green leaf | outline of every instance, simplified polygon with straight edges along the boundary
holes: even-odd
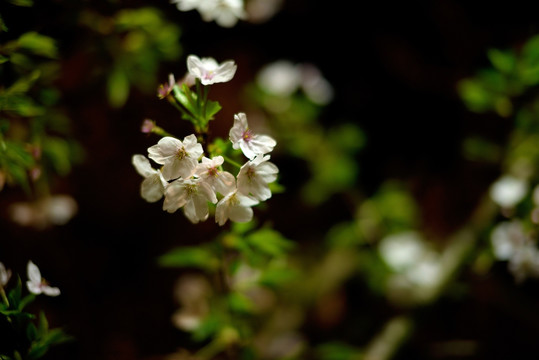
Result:
[[[219,265],[219,259],[208,249],[201,247],[178,247],[159,257],[158,260],[159,265],[165,267],[191,267],[198,268],[209,271],[215,271]]]
[[[27,339],[31,342],[33,342],[41,336],[41,335],[35,325],[31,322],[27,324],[26,333]]]
[[[510,73],[514,71],[516,67],[516,57],[513,51],[502,51],[498,49],[490,49],[487,53],[488,58],[494,67],[498,70],[503,73]]]
[[[116,67],[109,75],[107,81],[107,94],[110,105],[115,108],[119,108],[123,106],[127,100],[129,93],[130,89],[130,85],[129,80],[126,73],[122,68]]]
[[[206,102],[205,109],[205,123],[206,123],[211,120],[213,120],[215,114],[216,114],[220,111],[222,107],[221,106],[218,102],[209,100]]]
[[[58,57],[57,49],[55,40],[53,38],[40,34],[36,32],[27,32],[20,37],[17,41],[19,47],[28,51],[36,55],[40,55],[46,57],[52,58],[54,59]]]
[[[254,306],[251,299],[250,299],[243,294],[238,292],[230,292],[227,298],[228,304],[231,311],[244,314],[249,314],[253,312]]]
[[[293,247],[294,243],[289,240],[285,238],[278,232],[270,228],[263,228],[249,234],[245,239],[248,244],[255,250],[266,254],[272,256],[278,256],[282,255]]]

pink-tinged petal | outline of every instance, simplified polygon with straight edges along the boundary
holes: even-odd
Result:
[[[132,156],[132,163],[138,173],[142,176],[146,178],[156,173],[158,171],[154,169],[153,169],[149,161],[144,155],[136,154]]]
[[[32,283],[36,284],[40,284],[42,279],[40,271],[38,267],[31,261],[29,261],[27,265],[27,273],[28,277]]]
[[[229,81],[233,78],[237,69],[237,67],[234,61],[227,61],[223,63],[222,63],[216,71],[216,75],[213,79],[213,82],[216,83],[228,82]]]
[[[42,289],[43,294],[50,296],[56,296],[60,295],[60,289],[56,287],[52,287],[45,285],[43,285],[41,291]]]

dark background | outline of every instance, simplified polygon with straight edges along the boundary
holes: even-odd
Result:
[[[141,178],[131,166],[131,155],[143,152],[155,142],[138,131],[143,118],[164,119],[175,116],[175,110],[153,97],[134,91],[122,110],[108,107],[103,83],[91,81],[91,68],[102,59],[84,57],[85,49],[92,44],[87,32],[77,27],[73,14],[85,6],[103,13],[113,13],[117,8],[151,5],[164,9],[168,18],[181,24],[184,53],[237,61],[239,71],[230,85],[239,88],[264,64],[280,58],[316,64],[335,89],[335,99],[319,119],[324,126],[347,121],[356,122],[366,132],[368,143],[358,158],[361,170],[357,186],[368,196],[387,178],[400,178],[409,181],[422,208],[426,231],[443,237],[465,221],[486,187],[499,173],[497,166],[467,162],[460,153],[461,140],[469,134],[481,134],[502,145],[511,127],[510,121],[491,114],[476,115],[466,110],[456,92],[456,82],[488,64],[485,54],[489,48],[517,47],[539,31],[536,8],[523,1],[506,2],[502,5],[484,1],[411,1],[328,2],[301,0],[285,0],[281,12],[264,24],[240,23],[232,29],[223,29],[212,23],[203,23],[196,12],[181,13],[169,2],[37,1],[30,18],[21,19],[21,29],[34,24],[36,29],[59,39],[63,61],[62,77],[58,82],[77,137],[90,156],[55,187],[58,192],[72,194],[79,204],[79,214],[66,226],[41,231],[15,226],[7,218],[7,205],[23,196],[12,188],[0,192],[0,260],[14,271],[24,275],[28,258],[40,266],[44,276],[63,290],[58,298],[39,297],[36,303],[47,311],[51,325],[62,326],[78,340],[51,350],[47,359],[147,359],[171,352],[186,342],[187,337],[171,325],[170,316],[176,308],[171,292],[179,271],[156,267],[155,258],[177,245],[202,243],[220,231],[210,222],[193,226],[180,213],[167,214],[156,204],[145,203],[138,195]],[[536,359],[538,354],[537,283],[532,281],[517,287],[503,265],[495,266],[490,275],[480,278],[467,274],[469,293],[465,301],[444,300],[420,312],[417,329],[399,354],[398,359],[450,359],[431,350],[439,341],[476,339],[480,345],[474,359]],[[313,246],[334,222],[354,216],[340,199],[333,199],[325,208],[307,208],[293,192],[275,196],[262,218],[273,219],[277,230],[307,246]],[[348,324],[328,330],[310,330],[314,342],[325,336],[347,340],[360,346],[371,338],[392,308],[370,297],[363,283],[349,284],[349,317],[372,324],[350,333]],[[212,92],[222,103],[224,119],[242,110],[230,87],[215,86]],[[294,179],[305,177],[304,170],[277,158],[285,186],[295,189]],[[169,72],[184,72],[184,59],[176,64],[163,64],[162,77],[164,83]]]

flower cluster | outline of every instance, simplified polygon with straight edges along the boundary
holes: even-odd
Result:
[[[132,157],[132,163],[139,174],[144,177],[141,187],[141,197],[149,202],[156,202],[164,197],[163,210],[172,213],[181,208],[188,219],[193,223],[204,221],[209,217],[211,203],[215,205],[215,221],[222,226],[229,219],[235,222],[249,222],[253,216],[252,207],[270,198],[272,194],[269,185],[277,179],[278,167],[270,161],[270,154],[276,145],[276,141],[270,136],[256,133],[249,127],[246,113],[234,114],[234,123],[229,132],[229,138],[232,149],[242,153],[247,159],[243,165],[220,154],[210,153],[208,158],[203,145],[195,134],[190,134],[181,140],[173,136],[165,135],[154,145],[147,149],[148,156],[137,154]],[[199,58],[191,54],[187,59],[188,76],[194,77],[198,91],[200,83],[205,86],[231,80],[236,70],[235,62],[229,61],[219,64],[212,58]],[[212,102],[204,103],[206,91],[202,94],[193,94],[186,83],[182,82],[182,88],[170,81],[169,87],[179,103],[184,105],[183,115],[185,119],[192,121],[198,134],[206,132],[208,121],[208,107],[219,109],[218,105],[206,106]],[[236,176],[224,168],[225,161],[240,168]],[[157,169],[152,167],[150,159],[161,166]],[[192,96],[196,100],[191,101],[187,98]],[[164,133],[150,130],[160,134]]]

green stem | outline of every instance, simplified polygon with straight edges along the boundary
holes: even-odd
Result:
[[[0,296],[1,296],[4,303],[8,306],[9,306],[9,301],[6,295],[4,288],[0,286]]]
[[[220,155],[223,156],[224,160],[230,164],[238,168],[241,168],[242,166],[242,165],[233,160],[228,157],[224,155]]]

